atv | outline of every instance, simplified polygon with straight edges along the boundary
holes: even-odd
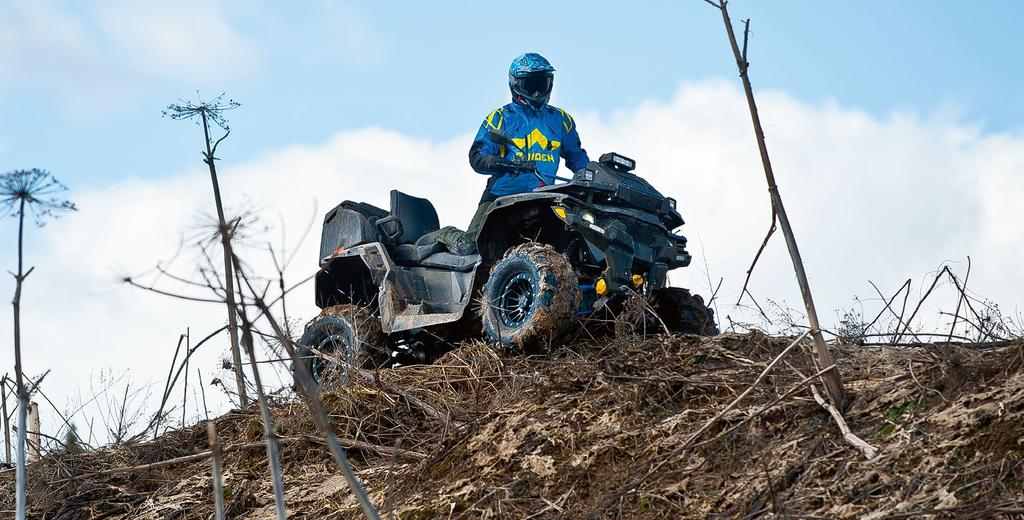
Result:
[[[348,365],[369,368],[431,362],[462,340],[480,336],[512,350],[526,351],[557,338],[575,322],[591,320],[600,314],[625,315],[629,302],[640,300],[647,311],[631,322],[641,329],[705,335],[718,334],[713,314],[699,295],[667,285],[668,271],[691,264],[684,237],[672,232],[684,223],[673,198],[665,197],[634,172],[636,162],[616,153],[606,153],[561,183],[541,186],[532,192],[503,196],[479,208],[466,233],[452,227],[440,228],[436,211],[429,201],[392,190],[389,211],[361,202],[344,201],[326,214],[322,230],[319,271],[315,278],[315,300],[322,313],[308,324],[300,341],[300,353],[314,379],[320,383],[331,374],[345,380]],[[494,131],[490,137],[515,149],[507,135]]]

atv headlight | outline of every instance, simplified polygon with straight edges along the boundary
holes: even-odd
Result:
[[[584,210],[585,211],[581,211],[580,215],[583,220],[591,224],[595,224],[596,220],[595,216],[592,212]]]

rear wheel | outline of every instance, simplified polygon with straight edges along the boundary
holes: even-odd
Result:
[[[299,353],[314,382],[321,387],[347,383],[349,366],[367,369],[376,369],[388,361],[388,355],[385,346],[385,338],[379,322],[367,309],[354,305],[338,305],[325,308],[320,315],[309,323],[299,343]]]
[[[669,330],[674,333],[696,334],[706,336],[718,335],[719,331],[714,318],[714,312],[704,302],[702,297],[691,293],[686,289],[671,287],[655,290],[652,296],[652,306]]]
[[[536,346],[545,340],[551,340],[566,330],[578,310],[581,298],[576,273],[566,256],[550,246],[532,242],[511,248],[492,269],[483,290],[482,316],[484,332],[490,341],[507,346],[524,349]]]

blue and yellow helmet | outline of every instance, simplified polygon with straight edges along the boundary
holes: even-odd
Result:
[[[542,56],[536,53],[527,53],[519,56],[514,59],[509,69],[509,85],[513,101],[521,105],[527,106],[535,110],[539,110],[547,104],[553,87],[554,67]]]

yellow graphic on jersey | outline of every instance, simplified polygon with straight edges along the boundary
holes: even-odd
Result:
[[[534,152],[530,152],[527,156],[527,160],[533,161],[544,162],[554,162],[555,160],[554,155],[549,153]],[[521,153],[516,155],[521,157]]]
[[[512,141],[517,147],[528,152],[526,159],[528,160],[544,162],[553,162],[556,160],[554,154],[537,152],[531,151],[537,146],[546,151],[553,151],[559,148],[561,144],[561,141],[549,140],[539,129],[535,128],[524,138],[513,138]],[[516,153],[517,157],[521,157],[523,153]]]
[[[495,130],[500,130],[503,122],[503,108],[498,108],[490,113],[485,119],[486,124],[490,127]]]
[[[573,129],[574,125],[574,121],[572,117],[567,113],[563,110],[559,108],[558,110],[563,117],[562,123],[565,130],[567,134]]]

